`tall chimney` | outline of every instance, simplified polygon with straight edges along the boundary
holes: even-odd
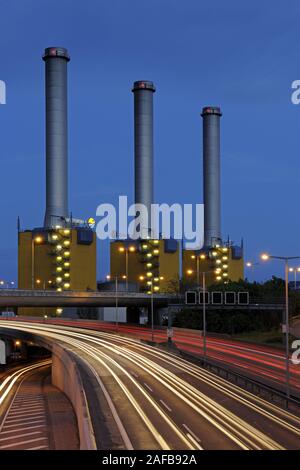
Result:
[[[145,225],[151,229],[150,224],[151,205],[153,202],[153,94],[156,90],[152,81],[135,81],[132,91],[134,94],[134,129],[135,151],[135,204],[142,204],[146,206],[148,211],[148,221],[145,221]],[[143,227],[139,230],[144,233]]]
[[[201,115],[203,119],[203,166],[204,188],[204,246],[210,247],[221,242],[221,228],[220,205],[220,118],[222,114],[219,107],[213,107],[209,106],[203,108]]]
[[[67,107],[67,64],[70,59],[67,49],[60,47],[52,47],[46,48],[43,58],[45,65],[46,116],[46,209],[44,223],[45,228],[49,228],[59,225],[64,225],[64,219],[68,217],[68,150]]]

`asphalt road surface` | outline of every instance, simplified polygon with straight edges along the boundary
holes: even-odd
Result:
[[[117,428],[123,449],[184,449],[234,449],[238,450],[257,449],[300,449],[300,418],[239,388],[232,384],[174,355],[143,344],[138,341],[107,332],[95,331],[65,326],[3,321],[0,327],[20,330],[47,337],[65,345],[80,357],[88,366],[102,392],[114,423],[114,429],[108,430],[112,435],[110,448],[121,448],[115,433]],[[93,408],[94,404],[90,403],[90,413],[93,419]],[[106,424],[111,422],[107,416]]]

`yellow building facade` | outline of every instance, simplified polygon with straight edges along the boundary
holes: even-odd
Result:
[[[83,291],[97,289],[96,274],[96,234],[91,230],[87,228],[62,228],[58,227],[54,229],[37,229],[19,232],[18,241],[18,285],[19,289],[45,290],[51,290],[60,292],[72,290]],[[20,308],[18,313],[22,315],[46,315],[60,314],[61,310],[58,305],[58,309],[24,308]]]
[[[230,281],[238,281],[244,278],[244,266],[243,251],[241,247],[229,246],[218,246],[205,250],[196,251],[190,250],[183,250],[182,257],[182,279],[188,284],[195,284],[202,285],[203,272],[205,272],[205,281],[207,286],[214,284],[227,282]]]
[[[148,240],[131,241],[133,242],[120,240],[115,241],[110,244],[110,278],[128,279],[128,282],[137,284],[140,291],[151,293],[152,291],[157,293],[162,292],[168,292],[171,284],[179,282],[180,265],[179,244],[176,240],[154,240],[146,239]]]

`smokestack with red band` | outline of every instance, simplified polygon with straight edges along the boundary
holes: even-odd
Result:
[[[201,115],[203,119],[203,156],[204,200],[204,244],[207,248],[221,243],[221,221],[220,198],[220,118],[222,115],[220,107],[204,107]]]
[[[45,62],[46,115],[46,208],[44,225],[47,229],[58,225],[65,226],[65,220],[68,216],[68,134],[67,111],[67,64],[70,59],[67,49],[60,47],[51,47],[46,49],[43,58]]]

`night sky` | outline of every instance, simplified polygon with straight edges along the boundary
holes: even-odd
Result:
[[[0,0],[0,78],[7,84],[7,105],[0,105],[0,155],[1,167],[0,202],[0,278],[14,281],[17,277],[17,215],[21,217],[22,229],[42,226],[45,206],[44,95],[44,64],[41,59],[45,46],[63,46],[68,48],[71,58],[69,65],[69,133],[70,207],[74,217],[85,218],[95,215],[96,207],[103,202],[116,202],[118,194],[126,194],[133,200],[133,95],[130,91],[134,80],[147,79],[155,82],[155,202],[202,203],[202,135],[201,108],[206,105],[219,105],[223,112],[221,124],[222,196],[222,234],[237,242],[244,238],[246,260],[257,260],[263,250],[275,255],[300,256],[299,182],[300,178],[300,107],[291,103],[291,83],[300,77],[299,43],[300,39],[299,18],[300,6],[298,1],[283,2],[226,0],[209,1],[197,0],[41,0]],[[261,281],[273,275],[283,275],[283,266],[274,262],[256,267],[255,278]],[[98,278],[104,277],[109,268],[108,243],[100,242],[98,252]]]

